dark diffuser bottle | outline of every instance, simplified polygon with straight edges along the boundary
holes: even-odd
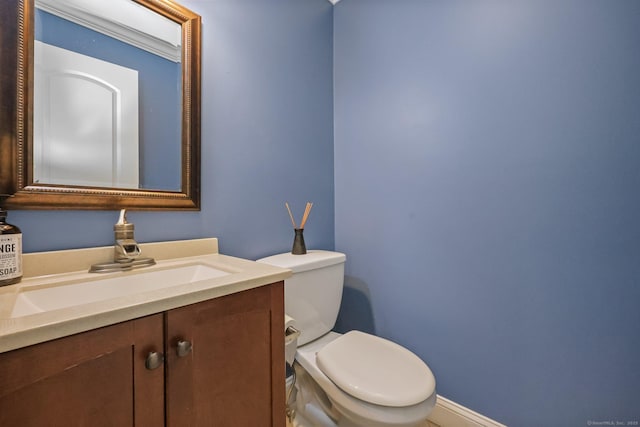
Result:
[[[0,286],[8,285],[18,283],[22,278],[22,234],[20,229],[13,225],[6,223],[7,212],[0,206]]]

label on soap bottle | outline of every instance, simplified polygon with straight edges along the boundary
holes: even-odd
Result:
[[[0,234],[0,285],[22,276],[22,234]]]

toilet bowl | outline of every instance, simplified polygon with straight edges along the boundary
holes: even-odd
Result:
[[[334,411],[333,415],[335,426],[349,426],[386,427],[388,426],[407,427],[415,426],[425,421],[436,403],[435,380],[427,365],[419,360],[421,366],[407,356],[416,356],[399,346],[399,354],[387,353],[377,360],[369,361],[371,348],[367,346],[350,350],[350,357],[356,364],[360,361],[361,370],[355,373],[348,364],[343,365],[346,373],[339,379],[335,379],[338,373],[326,372],[321,366],[325,349],[332,350],[331,344],[341,344],[341,340],[355,338],[359,341],[370,338],[375,341],[379,338],[355,330],[343,335],[331,332],[317,340],[298,349],[296,360],[307,374],[318,386],[330,402]],[[414,375],[411,380],[401,382],[397,370],[404,370],[402,377]],[[306,412],[298,403],[298,411]],[[385,400],[386,404],[375,403]],[[388,344],[397,345],[386,340]]]
[[[415,427],[424,422],[435,405],[436,400],[435,379],[429,367],[417,356],[404,347],[385,339],[359,331],[350,331],[343,335],[332,331],[341,302],[344,273],[345,254],[327,251],[309,251],[306,255],[278,254],[257,261],[290,269],[294,272],[291,278],[285,280],[285,312],[299,322],[295,325],[300,331],[294,365],[296,375],[295,384],[294,427]]]

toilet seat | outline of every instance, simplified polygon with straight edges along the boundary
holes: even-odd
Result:
[[[350,395],[342,390],[331,380],[324,373],[318,366],[316,362],[316,354],[333,341],[342,336],[338,333],[330,332],[322,337],[299,348],[296,354],[296,360],[304,370],[320,387],[332,403],[339,411],[350,419],[364,425],[374,427],[380,425],[411,426],[426,419],[436,403],[435,387],[428,398],[417,404],[409,406],[397,407],[379,405],[367,402]]]
[[[430,369],[421,359],[404,347],[383,338],[357,331],[351,331],[334,340],[321,349],[316,356],[317,365],[327,377],[346,393],[361,400],[374,404],[392,407],[404,407],[421,403],[430,396],[435,388],[435,379]]]

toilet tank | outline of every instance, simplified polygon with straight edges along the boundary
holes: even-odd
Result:
[[[344,279],[344,266],[346,257],[343,253],[319,250],[312,250],[303,255],[294,255],[290,253],[286,253],[275,255],[257,260],[259,262],[293,270],[293,274],[290,278],[285,280],[285,313],[295,320],[295,324],[301,333],[298,339],[298,345],[303,345],[326,334],[334,327],[337,317],[341,302]]]

